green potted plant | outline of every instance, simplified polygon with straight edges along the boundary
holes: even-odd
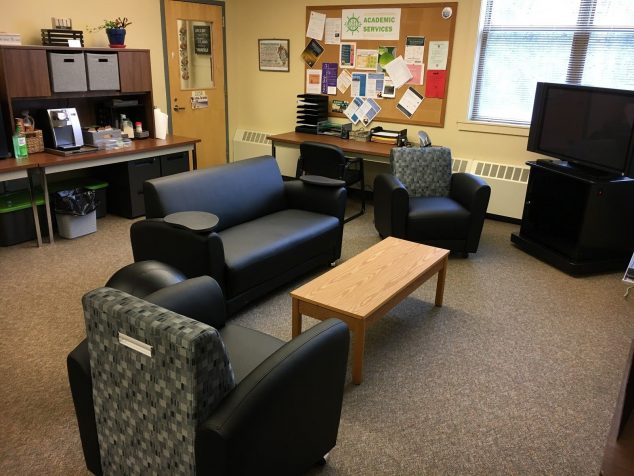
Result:
[[[125,47],[125,41],[126,27],[132,24],[126,17],[123,18],[119,17],[114,20],[106,20],[100,25],[94,28],[89,28],[89,31],[105,30],[108,37],[110,47],[115,48],[121,48]]]

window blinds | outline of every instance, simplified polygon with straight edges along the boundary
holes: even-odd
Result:
[[[589,85],[634,90],[634,0],[531,0],[483,0],[479,41],[479,49],[474,73],[470,120],[526,125],[530,122],[536,81]]]

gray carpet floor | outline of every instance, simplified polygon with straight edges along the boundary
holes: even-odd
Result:
[[[443,307],[434,308],[435,278],[429,281],[368,330],[362,386],[352,385],[348,372],[338,442],[324,467],[312,469],[310,475],[536,475],[598,475],[604,446],[634,330],[634,299],[623,299],[622,272],[574,279],[513,247],[508,236],[519,226],[486,220],[479,252],[467,259],[450,258]],[[86,474],[66,375],[65,356],[85,336],[80,300],[84,292],[102,285],[115,270],[132,261],[128,234],[131,220],[110,216],[98,221],[98,233],[37,248],[31,242],[0,249],[0,403],[0,474]],[[314,273],[264,298],[235,316],[232,321],[289,340],[291,335],[289,291],[318,274]],[[370,206],[367,214],[345,225],[343,261],[377,242]],[[317,322],[305,317],[305,328]]]

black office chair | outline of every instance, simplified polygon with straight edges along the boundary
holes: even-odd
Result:
[[[344,181],[347,188],[356,183],[360,183],[361,195],[361,210],[357,213],[349,217],[344,219],[344,223],[360,216],[365,212],[365,193],[364,170],[363,159],[358,157],[349,157],[345,156],[341,148],[333,145],[307,141],[300,144],[300,155],[297,165],[296,177],[299,178],[303,176],[319,176]]]

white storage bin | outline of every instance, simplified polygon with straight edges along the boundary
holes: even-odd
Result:
[[[56,217],[59,235],[64,238],[70,239],[96,232],[96,210],[83,216],[77,216],[73,215],[56,213]]]

